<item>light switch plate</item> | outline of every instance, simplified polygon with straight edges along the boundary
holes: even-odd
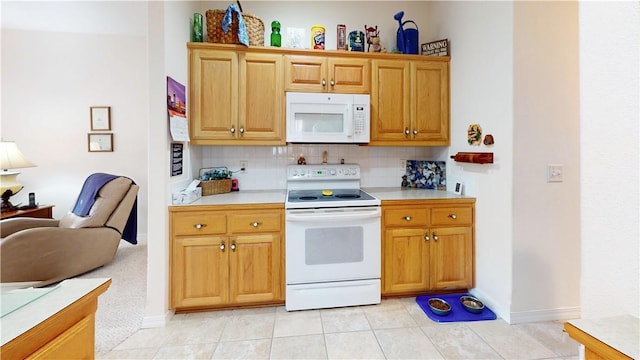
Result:
[[[547,181],[548,183],[553,182],[563,182],[563,165],[561,164],[548,164],[547,167]]]

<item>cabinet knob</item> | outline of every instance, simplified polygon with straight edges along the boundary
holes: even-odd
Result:
[[[418,131],[414,129],[413,132],[413,134],[414,136],[418,134]]]
[[[410,134],[410,130],[407,128],[405,128],[405,132],[404,130],[406,136],[408,136]]]
[[[424,239],[425,241],[429,241],[430,238],[429,237],[428,233],[425,233],[424,235]]]
[[[240,129],[239,130],[241,135],[243,135],[245,131],[244,127],[240,127]]]
[[[333,87],[335,84],[335,82],[332,78],[330,82],[331,87]]]
[[[411,221],[412,219],[412,217],[410,216],[404,216],[402,219],[406,221]]]
[[[455,214],[449,214],[448,217],[454,220],[457,219],[457,215]]]
[[[223,253],[225,250],[225,244],[223,241],[220,246],[220,249]]]
[[[235,132],[236,131],[234,126],[233,125],[230,129],[230,131],[233,135]]]
[[[262,223],[257,221],[253,222],[249,224],[254,227],[255,228],[256,228],[261,225],[262,225]]]
[[[438,237],[434,232],[433,236],[433,240],[436,241],[438,241],[439,238]]]
[[[322,86],[325,87],[326,85],[326,81],[323,77],[322,82]]]
[[[236,250],[236,245],[234,241],[231,245],[231,250],[234,251]]]
[[[199,229],[201,229],[207,226],[206,224],[198,223],[199,224],[195,224],[194,227],[194,228]]]

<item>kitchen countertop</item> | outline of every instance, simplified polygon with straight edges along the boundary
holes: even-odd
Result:
[[[244,190],[228,193],[205,196],[189,204],[176,204],[170,205],[175,207],[192,206],[223,205],[284,203],[286,199],[287,191],[284,189],[272,189],[268,190]],[[382,201],[397,200],[426,200],[449,199],[468,199],[471,197],[463,196],[451,192],[435,190],[415,189],[405,189],[398,187],[373,187],[362,189]]]
[[[284,203],[286,196],[286,190],[282,189],[278,189],[274,190],[248,190],[234,191],[227,193],[204,196],[194,202],[187,204],[175,204],[171,206],[178,206],[176,207],[190,206],[219,205],[257,204],[276,203]]]
[[[38,297],[34,296],[30,298],[27,294],[22,294],[24,298],[24,304],[12,312],[4,316],[0,320],[0,326],[2,330],[0,333],[1,344],[3,346],[71,305],[86,295],[106,284],[110,284],[110,278],[97,278],[93,279],[68,279],[63,281],[51,289],[42,288],[38,289],[28,288],[23,290],[10,288],[12,284],[20,285],[20,283],[3,283],[1,299],[8,300],[16,295],[21,295],[20,292],[51,290]]]
[[[373,187],[369,188],[365,187],[361,189],[382,201],[399,200],[425,200],[448,199],[473,199],[471,197],[460,195],[452,192],[437,190],[418,189],[395,187]]]
[[[640,359],[640,318],[630,315],[624,315],[611,317],[594,319],[579,319],[567,321],[572,325],[579,330],[622,353],[634,359]],[[588,347],[587,344],[583,344]]]

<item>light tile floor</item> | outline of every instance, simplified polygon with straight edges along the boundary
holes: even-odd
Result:
[[[140,330],[106,354],[97,354],[97,359],[578,359],[578,344],[563,331],[563,321],[555,321],[510,325],[503,320],[448,323],[436,323],[429,319],[415,302],[415,298],[383,300],[380,305],[288,312],[282,307],[216,311],[175,315],[166,327]]]

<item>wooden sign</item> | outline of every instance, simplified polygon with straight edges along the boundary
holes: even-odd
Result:
[[[427,43],[421,44],[421,54],[431,56],[450,56],[449,47],[449,39],[443,39]]]

